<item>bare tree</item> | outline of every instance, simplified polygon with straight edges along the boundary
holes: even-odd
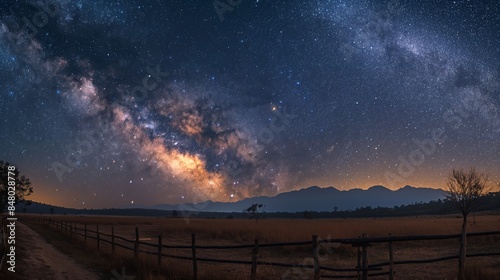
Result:
[[[257,224],[258,224],[259,215],[258,214],[258,209],[262,208],[265,205],[261,204],[258,204],[258,203],[256,204],[252,204],[252,205],[243,211],[250,213],[251,213],[252,218],[255,219]]]
[[[465,170],[461,169],[452,171],[447,178],[447,186],[446,195],[447,199],[453,202],[461,213],[463,219],[462,223],[461,240],[459,256],[459,279],[465,279],[466,240],[467,217],[470,213],[475,210],[481,197],[485,196],[490,190],[492,186],[492,183],[487,174],[477,172],[474,167],[469,170]]]

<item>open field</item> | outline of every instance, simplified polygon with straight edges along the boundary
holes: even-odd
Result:
[[[287,220],[261,220],[258,224],[253,220],[207,219],[190,219],[188,224],[183,218],[115,217],[83,216],[60,216],[54,215],[50,218],[78,224],[81,229],[86,223],[89,230],[95,230],[99,224],[99,231],[109,234],[113,225],[115,234],[132,240],[135,238],[135,226],[139,227],[141,240],[154,244],[158,243],[158,234],[163,234],[163,245],[191,245],[191,233],[196,233],[196,245],[226,245],[253,244],[255,237],[262,243],[305,241],[311,240],[311,235],[318,235],[319,239],[340,238],[354,238],[363,234],[373,237],[423,235],[455,234],[460,232],[461,219],[456,217],[425,217],[369,219]],[[162,268],[156,267],[156,258],[140,254],[141,264],[132,264],[133,252],[117,248],[114,258],[109,258],[116,268],[116,262],[131,266],[129,270],[140,279],[189,279],[191,275],[191,261],[175,260],[164,258]],[[445,240],[414,241],[394,242],[394,260],[426,259],[458,254],[458,239]],[[456,259],[429,264],[395,265],[395,279],[453,279],[458,265]],[[259,249],[259,260],[287,263],[312,264],[311,245],[303,246],[267,247]],[[322,245],[320,252],[321,264],[337,268],[354,268],[357,263],[357,249],[347,244],[331,243]],[[198,262],[199,279],[250,279],[250,265],[230,265]],[[470,279],[498,279],[496,275],[500,275],[500,256],[468,258],[471,273],[476,275]],[[271,266],[258,266],[258,279],[308,279],[312,276],[312,269],[304,268],[283,268]],[[468,253],[500,252],[500,235],[468,238]],[[197,250],[198,259],[202,257],[224,259],[251,260],[251,248],[234,250]],[[470,232],[479,232],[500,230],[500,215],[477,216],[475,225],[471,217],[468,227]],[[388,243],[376,243],[367,250],[369,263],[388,262]],[[168,254],[190,256],[190,249],[170,249]],[[111,245],[101,242],[101,250],[103,254],[111,254]],[[329,275],[353,275],[353,272],[328,272]],[[96,241],[88,239],[86,245],[95,248]],[[388,275],[378,278],[374,277],[369,279],[388,279]],[[141,249],[150,250],[146,246],[141,245]]]

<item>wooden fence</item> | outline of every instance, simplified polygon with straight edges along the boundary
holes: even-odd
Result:
[[[111,234],[106,234],[99,230],[99,225],[92,226],[96,229],[92,231],[86,223],[83,227],[78,227],[76,223],[70,223],[66,221],[53,219],[48,217],[40,217],[30,218],[26,217],[22,219],[52,225],[57,229],[73,236],[82,236],[86,244],[88,239],[96,240],[97,251],[101,249],[101,242],[109,243],[114,254],[116,246],[135,252],[133,257],[138,258],[140,253],[157,256],[158,265],[162,264],[162,258],[172,258],[192,261],[193,279],[198,279],[198,262],[208,262],[247,265],[251,267],[250,274],[252,280],[257,279],[257,266],[271,266],[293,268],[311,269],[311,274],[315,280],[323,278],[351,279],[355,278],[365,280],[372,276],[382,276],[386,275],[392,280],[395,274],[394,267],[396,265],[432,263],[460,258],[457,254],[430,259],[416,260],[394,260],[393,247],[394,242],[433,240],[460,239],[462,234],[414,236],[364,237],[341,239],[332,239],[318,240],[318,236],[313,235],[311,240],[298,242],[288,242],[260,244],[257,238],[253,244],[233,245],[196,245],[196,235],[192,233],[191,245],[167,245],[162,243],[162,235],[159,235],[157,244],[140,241],[139,227],[135,227],[135,239],[129,239],[115,235],[114,226],[111,227]],[[319,254],[320,245],[325,243],[334,243],[349,244],[358,249],[357,268],[337,268],[321,265]],[[259,249],[265,247],[283,247],[286,246],[312,246],[312,264],[291,264],[258,260]],[[197,250],[243,249],[244,248],[252,248],[251,260],[244,260],[204,258],[197,257]],[[388,252],[389,260],[385,262],[372,264],[368,264],[368,249],[374,243],[388,243]],[[173,255],[165,253],[165,249],[190,249],[192,255],[188,256]],[[500,235],[500,231],[493,231],[489,232],[483,232],[467,233],[467,237]],[[500,252],[466,254],[469,257],[500,256]],[[357,274],[347,275],[335,275],[321,274],[324,272],[352,272]],[[140,244],[152,248],[152,250],[142,250]],[[124,242],[130,246],[122,244],[118,241]],[[382,271],[384,267],[389,269],[386,271]]]

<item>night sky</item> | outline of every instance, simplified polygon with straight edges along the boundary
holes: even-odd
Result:
[[[444,188],[445,178],[452,168],[467,168],[472,166],[498,180],[500,176],[500,5],[497,0],[471,1],[384,1],[313,1],[227,0],[214,1],[116,0],[54,0],[50,1],[3,1],[0,5],[0,159],[10,162],[33,181],[34,193],[29,199],[64,206],[83,208],[132,206],[205,201],[235,201],[249,196],[270,195],[314,185],[341,189],[366,188],[380,184],[392,189],[405,186]]]

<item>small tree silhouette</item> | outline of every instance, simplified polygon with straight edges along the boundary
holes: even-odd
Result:
[[[15,193],[14,197],[16,202],[24,199],[24,197],[30,195],[33,191],[30,180],[24,176],[21,176],[19,170],[8,162],[0,161],[0,213],[9,203],[8,195],[9,191],[9,186],[15,185]]]
[[[54,209],[52,206],[49,210],[51,215],[52,214],[54,213]]]
[[[456,207],[460,210],[463,219],[462,223],[461,240],[459,258],[459,279],[465,279],[466,244],[466,238],[467,218],[471,211],[474,211],[477,206],[480,199],[488,193],[492,187],[491,181],[486,174],[477,172],[474,167],[466,171],[462,169],[458,170],[453,169],[453,170],[447,179],[447,188],[445,196],[449,200],[454,203]]]
[[[244,211],[249,213],[251,214],[251,218],[255,219],[257,224],[258,224],[259,215],[258,214],[258,209],[262,208],[265,205],[256,203],[257,204],[252,204],[251,206],[244,210]]]

